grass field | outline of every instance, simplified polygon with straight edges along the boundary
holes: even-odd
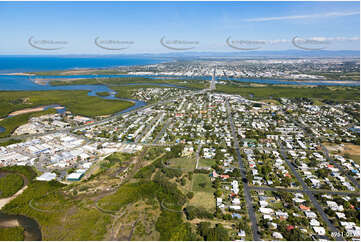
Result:
[[[195,192],[206,192],[213,193],[214,191],[214,187],[213,189],[212,184],[208,175],[206,174],[193,174],[193,184],[192,191]]]
[[[327,148],[330,153],[335,154],[339,154],[344,156],[353,160],[357,163],[360,164],[360,147],[361,146],[348,143],[343,143],[344,146],[338,145],[340,144],[330,143],[323,143],[323,145]]]
[[[213,211],[215,208],[215,199],[213,195],[213,193],[207,192],[195,192],[194,195],[195,196],[191,199],[189,204],[192,206],[198,207],[202,207],[210,211]]]
[[[199,167],[209,167],[209,168],[216,164],[216,161],[212,159],[200,159],[199,162]]]
[[[280,102],[276,100],[270,99],[264,99],[266,100],[261,100],[261,102],[264,102],[268,104],[280,105]]]
[[[21,227],[12,227],[10,228],[0,228],[0,241],[23,241],[24,239],[24,229]]]
[[[193,171],[195,167],[195,159],[189,158],[174,158],[168,161],[170,166],[168,167],[173,168],[179,168],[183,170],[184,171]]]
[[[359,145],[349,144],[345,144],[343,154],[348,154],[352,160],[353,160],[357,163],[360,164],[360,147]]]

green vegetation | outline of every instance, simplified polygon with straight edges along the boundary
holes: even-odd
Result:
[[[24,182],[22,177],[16,174],[6,174],[5,176],[1,177],[0,178],[0,198],[4,198],[9,197],[13,195],[19,190],[23,187]]]
[[[193,186],[192,190],[195,192],[208,192],[213,193],[214,191],[214,187],[213,189],[212,184],[208,175],[206,174],[194,174],[193,177]]]
[[[103,240],[107,231],[107,227],[110,222],[110,216],[103,213],[91,206],[87,198],[77,199],[69,195],[71,186],[66,187],[62,184],[55,181],[45,182],[35,181],[20,195],[10,202],[3,208],[2,212],[9,214],[21,214],[35,219],[40,224],[43,240]],[[31,201],[31,206],[29,205]]]
[[[0,126],[1,126],[6,129],[5,130],[4,132],[0,133],[0,137],[5,137],[9,136],[20,126],[26,124],[29,120],[30,118],[35,117],[36,117],[48,114],[56,113],[56,109],[48,109],[48,110],[32,113],[28,113],[17,115],[12,117],[6,118],[1,121],[0,122]]]
[[[190,158],[186,158],[182,157],[183,158],[176,158],[172,159],[167,162],[169,168],[179,168],[183,170],[184,171],[193,171],[195,167],[195,159]]]
[[[19,143],[23,141],[22,140],[16,139],[9,139],[9,140],[2,142],[0,142],[0,146],[7,146],[13,144]]]
[[[215,203],[214,194],[209,192],[202,192],[196,191],[198,192],[194,192],[194,195],[189,204],[192,206],[202,209],[202,208],[208,210],[206,211],[210,211],[214,212],[215,208]]]
[[[134,91],[141,88],[168,88],[170,87],[155,85],[135,85],[131,86],[110,86],[113,90],[117,92],[117,93],[115,96],[119,98],[133,98],[132,93]]]
[[[87,96],[88,91],[78,90],[71,90],[67,91],[0,91],[0,117],[6,117],[10,112],[26,108],[45,105],[58,104],[66,107],[70,111],[75,114],[92,117],[112,114],[125,109],[133,105],[131,102],[116,100],[108,100],[95,96]]]
[[[199,162],[199,167],[207,167],[211,168],[212,166],[216,165],[216,161],[212,159],[200,159]]]
[[[154,87],[163,87],[161,86],[151,85],[155,83],[158,84],[168,84],[181,86],[196,89],[202,89],[209,85],[209,81],[199,80],[194,80],[164,79],[154,79],[142,77],[115,77],[111,78],[103,78],[81,79],[70,81],[50,81],[50,85],[56,86],[71,85],[106,85],[117,91],[126,87],[133,89],[137,88]],[[144,85],[128,86],[119,86],[130,83],[135,84],[142,84]]]
[[[228,234],[228,230],[224,228],[222,224],[218,224],[213,228],[212,228],[210,223],[208,222],[201,222],[198,226],[198,230],[203,239],[209,241],[229,241],[230,239],[229,235]]]
[[[116,164],[122,164],[122,162],[128,161],[134,156],[133,154],[125,153],[115,152],[105,158],[105,160],[109,162],[109,167],[110,167]]]
[[[159,202],[161,209],[161,213],[156,223],[156,229],[160,234],[160,240],[193,240],[195,235],[192,232],[190,224],[183,222],[181,213],[174,211],[181,211],[181,207],[186,202],[186,197],[178,190],[176,185],[167,181],[165,177],[158,172],[154,181],[148,181],[126,184],[122,186],[116,193],[101,199],[98,203],[99,206],[104,209],[115,212],[119,210],[123,207],[131,203],[134,203],[139,200],[143,200],[148,204],[154,204],[155,200]]]
[[[24,230],[23,228],[19,226],[19,227],[1,228],[0,229],[0,241],[23,241],[24,239]]]
[[[95,93],[99,96],[104,97],[110,96],[110,93],[105,91],[103,92],[97,92]]]
[[[212,219],[214,217],[212,213],[209,212],[205,209],[201,207],[201,208],[196,207],[192,206],[187,206],[185,209],[185,213],[188,220],[192,220],[196,218],[207,219]]]
[[[248,85],[233,83],[226,85],[216,85],[216,92],[222,92],[232,94],[238,94],[247,98],[251,96],[257,99],[280,98],[280,97],[289,98],[312,98],[320,100],[326,100],[337,101],[341,102],[347,100],[359,100],[360,95],[360,91],[359,87],[323,87],[319,86],[315,87],[302,86],[286,85],[281,86],[279,85],[267,85],[260,87],[253,87]]]
[[[313,74],[323,76],[325,77],[329,80],[346,80],[359,81],[360,79],[360,73],[358,72],[322,72],[320,73],[311,73]]]
[[[0,172],[9,172],[18,173],[25,176],[29,182],[30,184],[32,181],[36,176],[37,175],[33,168],[29,166],[5,166],[7,167],[2,167],[0,168]]]

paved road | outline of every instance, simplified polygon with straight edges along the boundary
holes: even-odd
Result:
[[[360,189],[360,183],[355,179],[351,176],[347,174],[347,170],[346,172],[341,165],[340,165],[332,159],[330,158],[329,153],[327,149],[321,142],[320,137],[315,137],[318,141],[325,155],[328,162],[332,164],[337,168],[351,181],[353,185],[359,189]],[[304,130],[306,135],[311,136],[307,131],[307,129],[306,125],[299,122],[291,118],[291,119],[295,124],[299,126]]]
[[[140,111],[144,109],[150,108],[157,105],[169,103],[174,101],[178,98],[172,98],[165,100],[161,101],[151,104],[139,107],[128,112],[124,113],[121,112],[114,114],[107,118],[97,121],[94,122],[90,124],[80,125],[80,126],[62,129],[60,129],[43,133],[28,135],[22,135],[12,136],[4,138],[0,138],[0,142],[4,142],[9,140],[12,139],[21,139],[33,138],[46,135],[49,134],[58,133],[69,132],[83,129],[84,128],[106,123],[125,115]],[[199,94],[205,93],[208,89],[202,89],[204,90],[192,92],[194,93],[184,95],[184,97]]]
[[[336,162],[332,159],[330,158],[329,153],[327,149],[324,145],[320,144],[324,152],[326,157],[329,162],[330,163],[331,163],[341,171],[353,184],[353,185],[359,189],[360,189],[360,185],[358,181],[348,174],[347,171],[344,170],[343,167]]]
[[[240,149],[237,137],[235,130],[230,106],[228,101],[227,100],[226,107],[227,107],[228,119],[231,129],[232,135],[234,139],[234,147],[236,151],[241,175],[242,177],[242,181],[244,189],[244,195],[248,212],[249,217],[251,221],[252,227],[253,236],[253,240],[257,241],[261,240],[258,231],[258,227],[254,209],[252,204],[252,200],[251,198],[247,180],[246,173],[242,160],[242,158],[240,154]]]
[[[152,127],[160,118],[162,114],[160,112],[157,116],[152,119],[150,123],[146,124],[145,128],[142,130],[141,134],[138,135],[135,140],[135,143],[138,143],[139,141],[140,140],[147,135],[147,134]]]
[[[281,191],[299,193],[299,192],[302,193],[310,192],[314,194],[316,193],[323,194],[341,195],[348,196],[359,196],[359,194],[358,192],[340,191],[320,190],[316,190],[312,189],[308,190],[299,189],[295,188],[296,189],[288,188],[273,187],[257,186],[249,186],[249,189],[252,190],[258,190],[277,191]]]
[[[281,155],[284,159],[288,165],[294,175],[303,188],[304,192],[307,194],[314,206],[318,211],[325,223],[327,224],[329,231],[339,233],[339,232],[336,227],[332,224],[328,218],[327,214],[325,213],[320,205],[316,199],[310,191],[310,190],[307,185],[299,174],[297,170],[292,166],[290,161],[288,160],[283,148],[281,144]],[[335,239],[339,241],[343,241],[344,240],[341,236],[339,237],[335,237]]]
[[[161,138],[171,122],[172,122],[172,118],[169,118],[166,122],[162,128],[162,129],[154,140],[153,143],[154,144],[156,144]]]

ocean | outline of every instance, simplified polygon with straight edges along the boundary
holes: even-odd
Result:
[[[74,69],[81,68],[105,68],[121,66],[143,65],[160,63],[166,61],[166,59],[155,58],[137,57],[111,56],[78,56],[74,57],[70,56],[0,56],[0,73],[28,72],[39,71],[62,70]]]

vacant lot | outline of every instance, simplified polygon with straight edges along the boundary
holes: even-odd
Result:
[[[343,143],[343,146],[339,144],[329,143],[324,143],[324,145],[328,150],[331,153],[335,154],[339,154],[345,157],[346,158],[354,160],[355,162],[359,164],[360,162],[360,147],[361,146],[348,143]]]
[[[206,192],[194,192],[194,196],[190,201],[190,205],[197,207],[202,207],[210,211],[213,211],[215,208],[215,200],[213,194],[214,193]]]
[[[183,170],[184,171],[193,171],[195,167],[195,159],[189,158],[175,158],[168,161],[170,169],[171,168],[179,168]]]
[[[360,162],[360,147],[359,145],[349,144],[344,144],[344,147],[343,154],[347,155],[353,160],[359,164]]]
[[[211,159],[200,159],[199,162],[199,167],[207,167],[211,168],[212,166],[216,164],[215,160]]]
[[[206,192],[213,193],[214,191],[214,187],[213,189],[212,184],[208,175],[206,174],[194,174],[193,177],[193,184],[192,191],[195,192]]]

